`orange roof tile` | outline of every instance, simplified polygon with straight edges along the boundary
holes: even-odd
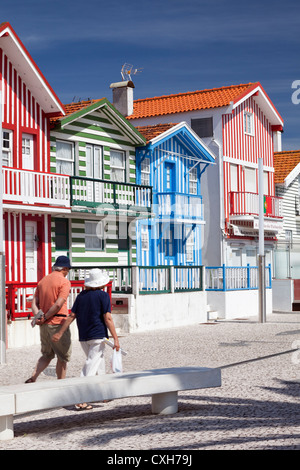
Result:
[[[126,118],[130,120],[147,117],[171,114],[182,112],[228,106],[233,101],[238,101],[238,98],[253,87],[258,85],[258,83],[252,83],[227,86],[219,88],[207,89],[200,91],[188,92],[157,97],[134,100],[134,113]]]
[[[103,99],[93,99],[89,100],[86,100],[77,102],[73,102],[69,104],[64,104],[65,112],[65,116],[60,116],[52,117],[50,120],[51,126],[54,126],[60,119],[64,119],[67,116],[79,111],[84,108],[90,106],[90,105],[102,100]]]
[[[286,178],[291,172],[300,162],[300,150],[295,150],[291,151],[274,152],[274,167],[275,171],[274,178],[275,184],[283,184]]]
[[[160,135],[164,132],[175,126],[177,124],[171,123],[167,123],[169,124],[159,124],[144,126],[135,126],[136,129],[146,138],[147,142]]]

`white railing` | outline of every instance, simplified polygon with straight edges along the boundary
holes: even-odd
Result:
[[[203,220],[203,214],[202,197],[195,195],[190,195],[182,194],[174,192],[166,192],[162,193],[157,193],[157,212],[159,216],[165,217],[190,218]]]
[[[248,266],[230,267],[223,265],[224,266],[210,267],[206,267],[206,290],[228,291],[231,290],[247,290],[258,289],[258,285],[259,281],[258,276],[258,266]],[[271,266],[269,265],[265,267],[265,272],[266,288],[272,288],[271,273]]]
[[[229,200],[230,214],[231,216],[252,215],[259,215],[259,196],[257,193],[245,192],[229,192]],[[265,217],[282,218],[283,215],[282,210],[282,198],[273,196],[268,196],[264,195],[264,207]]]
[[[70,187],[69,176],[47,173],[37,172],[29,170],[21,170],[7,167],[3,167],[3,200],[33,204],[39,203],[63,206],[70,206]]]

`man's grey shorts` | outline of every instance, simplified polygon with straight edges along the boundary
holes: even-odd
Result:
[[[62,325],[54,325],[44,324],[40,326],[41,351],[43,356],[44,357],[50,360],[52,360],[56,355],[60,361],[65,362],[69,362],[71,355],[72,350],[71,345],[71,337],[70,328],[67,329],[61,338],[58,342],[53,342],[51,338],[54,334],[58,332],[61,326]]]

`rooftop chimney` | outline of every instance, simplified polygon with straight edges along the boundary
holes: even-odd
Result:
[[[133,91],[134,85],[132,81],[123,81],[121,82],[113,83],[109,86],[113,91],[113,104],[120,113],[127,117],[133,113]]]

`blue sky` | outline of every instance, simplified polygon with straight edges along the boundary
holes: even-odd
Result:
[[[260,81],[284,120],[283,150],[300,149],[300,104],[292,103],[293,82],[300,79],[300,0],[253,0],[249,1],[241,0],[87,0],[83,1],[73,0],[1,0],[1,21],[10,23],[63,103],[79,99],[106,97],[112,99],[110,83],[121,80],[121,67],[125,62],[143,70],[132,78],[135,84],[134,97],[141,98],[249,82]]]

